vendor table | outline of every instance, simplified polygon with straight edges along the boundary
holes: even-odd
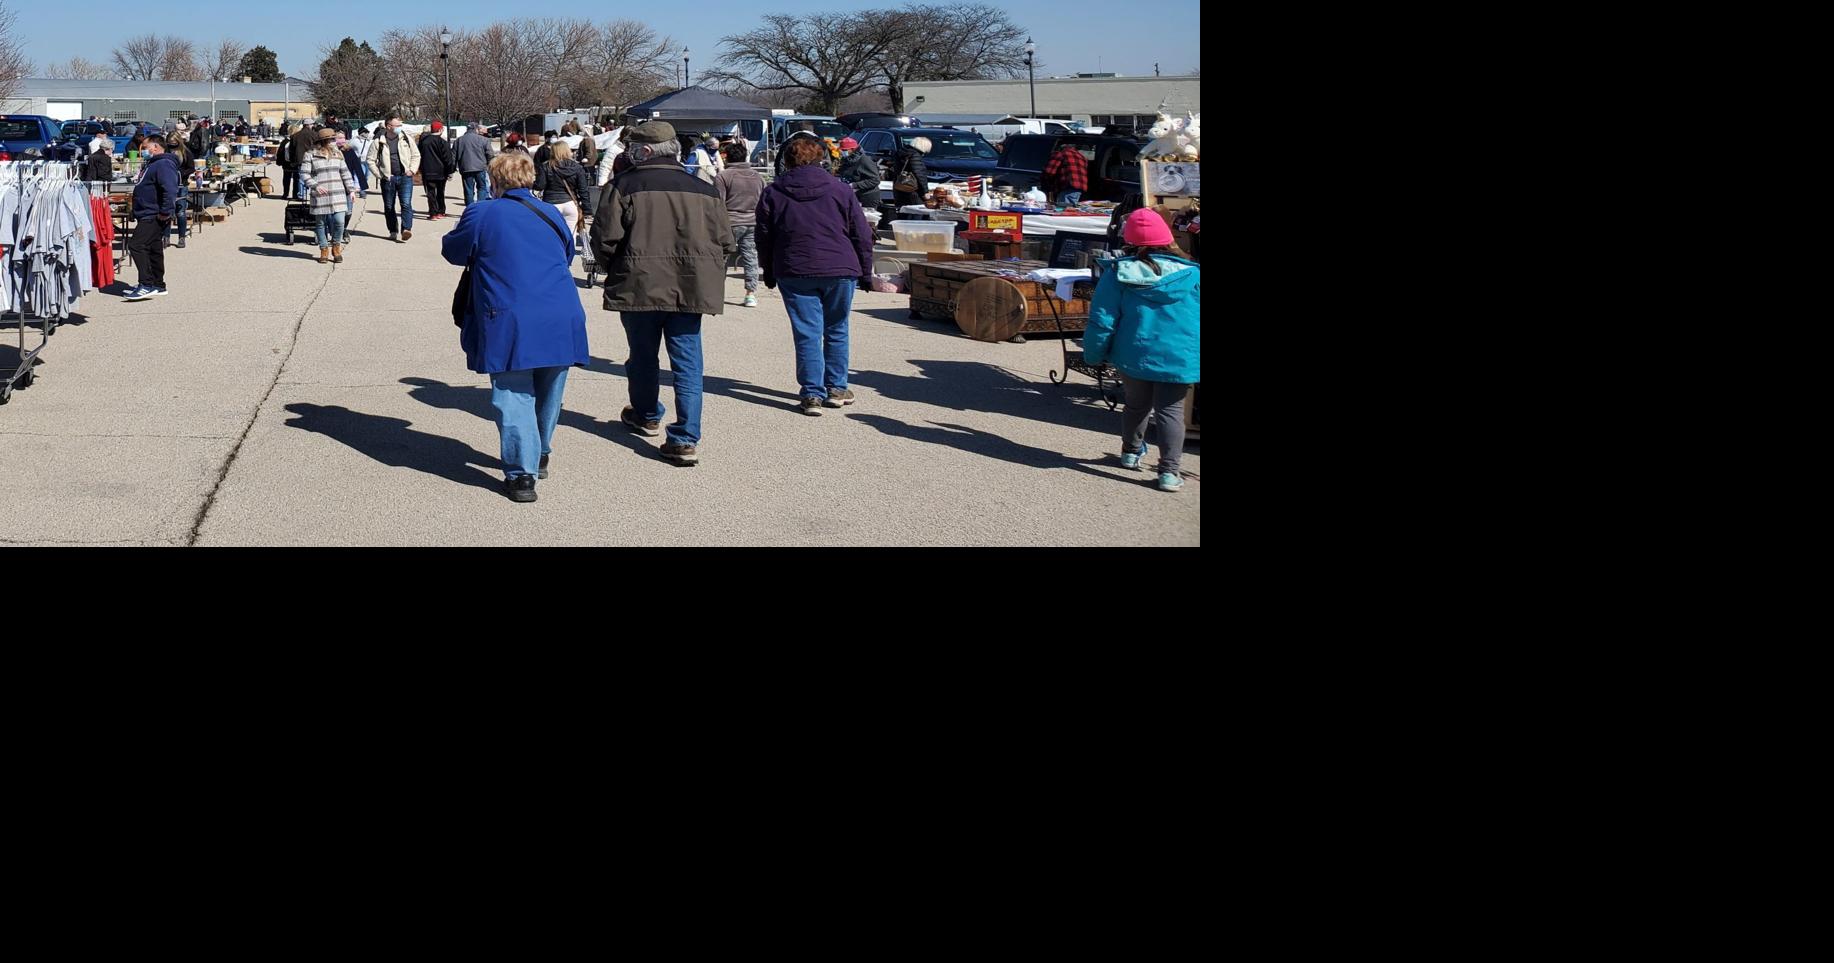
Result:
[[[980,340],[1005,341],[1017,334],[1080,331],[1086,324],[1090,308],[1087,293],[1073,297],[1061,306],[1054,303],[1053,286],[1025,279],[1024,274],[1045,267],[1043,261],[1011,261],[953,260],[913,262],[909,269],[912,314],[921,317],[955,321],[964,332]]]
[[[1023,228],[1026,235],[1047,236],[1062,232],[1106,234],[1111,221],[1111,215],[1094,215],[1086,216],[1051,214],[1025,214]],[[966,223],[968,219],[968,210],[946,208],[932,209],[918,205],[899,207],[900,216],[906,218],[923,218],[935,220],[951,220]]]

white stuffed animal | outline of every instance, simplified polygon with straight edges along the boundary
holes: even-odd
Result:
[[[1181,159],[1187,162],[1197,162],[1200,157],[1200,114],[1188,113],[1182,135]]]
[[[1175,119],[1161,112],[1157,120],[1148,132],[1154,139],[1141,149],[1141,156],[1149,160],[1177,160],[1180,156],[1182,145],[1178,136],[1186,124],[1184,117]]]

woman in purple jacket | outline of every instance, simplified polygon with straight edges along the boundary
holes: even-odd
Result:
[[[765,189],[757,207],[756,241],[765,287],[779,289],[791,319],[801,397],[799,408],[805,415],[819,416],[823,407],[839,408],[854,402],[854,395],[848,388],[849,315],[856,282],[872,273],[873,232],[853,189],[821,166],[828,153],[820,140],[798,137],[785,146],[786,172]]]

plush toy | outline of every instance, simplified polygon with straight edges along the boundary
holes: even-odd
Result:
[[[1188,112],[1181,138],[1184,142],[1181,148],[1181,159],[1187,162],[1197,162],[1200,157],[1200,114]]]
[[[1161,111],[1157,120],[1148,132],[1153,138],[1141,151],[1141,156],[1150,161],[1179,160],[1182,148],[1179,137],[1186,122],[1184,118],[1174,119]]]

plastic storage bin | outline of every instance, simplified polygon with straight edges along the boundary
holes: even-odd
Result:
[[[957,224],[951,221],[894,221],[891,225],[898,251],[949,252],[954,250],[954,235]]]

